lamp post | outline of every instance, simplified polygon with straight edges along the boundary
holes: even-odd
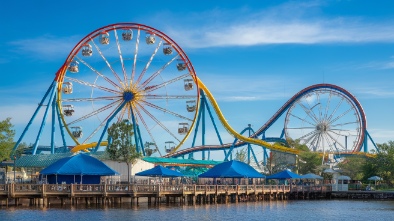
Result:
[[[13,156],[14,162],[14,184],[16,180],[16,156]]]

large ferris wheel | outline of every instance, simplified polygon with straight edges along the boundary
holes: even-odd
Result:
[[[132,23],[122,23],[107,26],[94,31],[81,40],[74,48],[68,56],[63,69],[58,72],[56,78],[59,94],[57,101],[64,126],[77,145],[90,143],[102,139],[109,122],[127,121],[133,124],[137,144],[140,148],[144,145],[152,146],[161,155],[174,151],[186,140],[196,119],[199,97],[199,90],[195,80],[196,76],[193,66],[184,52],[173,40],[160,31],[144,25]]]

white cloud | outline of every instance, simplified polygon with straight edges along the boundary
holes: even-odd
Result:
[[[71,51],[76,44],[80,40],[80,36],[60,37],[49,35],[46,35],[35,38],[16,40],[8,43],[15,48],[12,50],[16,53],[30,53],[32,57],[37,59],[50,60],[66,59],[67,56]]]
[[[198,16],[191,16],[191,19],[200,20],[202,16],[207,21],[213,21],[208,23],[200,23],[198,28],[189,28],[181,26],[170,26],[167,31],[172,36],[182,36],[178,43],[184,47],[195,48],[220,47],[233,46],[246,46],[270,44],[307,44],[330,43],[353,43],[376,42],[390,42],[394,41],[394,26],[392,21],[385,21],[377,23],[366,20],[356,17],[345,17],[327,18],[311,12],[316,12],[319,6],[317,3],[303,4],[298,4],[289,3],[257,12],[249,9],[242,8],[234,11],[222,11],[214,10]]]

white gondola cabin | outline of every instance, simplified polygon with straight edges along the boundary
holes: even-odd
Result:
[[[99,38],[100,43],[104,45],[108,45],[110,41],[109,38],[109,34],[106,32],[102,32]]]
[[[172,152],[175,148],[175,143],[172,141],[166,141],[165,144],[165,149],[166,153],[168,153]]]
[[[173,51],[173,49],[171,45],[172,44],[167,43],[164,43],[163,48],[163,53],[166,55],[171,55]]]
[[[146,36],[146,43],[149,44],[154,44],[155,42],[155,35],[153,34],[149,34],[149,32]]]
[[[187,123],[179,123],[178,129],[178,133],[181,135],[182,135],[186,134],[189,130],[189,124]]]
[[[76,127],[71,127],[72,131],[72,135],[76,138],[78,139],[82,137],[83,136],[82,127],[78,126],[74,126]]]
[[[193,88],[193,80],[191,79],[185,79],[184,82],[184,88],[186,91],[194,89]]]
[[[72,116],[74,113],[74,106],[72,105],[62,105],[63,112],[65,116]]]
[[[92,46],[90,44],[86,44],[82,46],[82,55],[86,57],[92,56]]]
[[[186,69],[187,66],[186,65],[182,59],[178,59],[177,62],[177,66],[176,64],[178,71],[182,71]]]
[[[62,88],[63,93],[66,94],[72,94],[73,90],[73,86],[72,82],[64,82]]]
[[[128,29],[125,29],[124,31],[123,29],[122,38],[124,41],[128,41],[132,40],[133,34],[132,30]]]
[[[78,73],[79,71],[79,62],[75,61],[74,61],[70,62],[70,63],[68,67],[68,70],[72,73]]]
[[[196,109],[196,101],[194,100],[188,100],[190,101],[186,101],[186,107],[188,112],[194,112]]]

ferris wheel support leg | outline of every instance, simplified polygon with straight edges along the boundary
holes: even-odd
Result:
[[[140,143],[141,148],[143,156],[147,155],[145,154],[145,150],[143,145],[142,138],[139,127],[137,124],[136,129],[137,127],[138,136],[138,140]]]
[[[52,83],[52,91],[49,99],[47,105],[43,118],[38,134],[36,138],[36,140],[34,144],[33,151],[32,155],[35,155],[36,153],[39,142],[41,135],[46,123],[46,119],[48,114],[49,107],[51,106],[52,101],[54,98],[55,93],[57,85],[57,84],[56,80],[53,85]]]
[[[63,126],[60,116],[60,112],[59,107],[60,106],[56,105],[56,111],[57,113],[59,126],[62,138],[63,145],[66,149],[67,145],[66,144],[65,136],[63,128]],[[58,97],[58,94],[57,95]]]
[[[55,97],[57,97],[56,93],[52,101],[52,128],[51,133],[52,131],[51,136],[51,154],[54,154],[55,152],[55,146],[54,142],[55,144],[54,138],[55,140],[55,124],[56,120],[55,116],[56,110],[56,101]]]
[[[125,105],[128,102],[123,102],[113,114],[107,121],[107,122],[100,137],[94,150],[94,152],[96,152],[100,146],[102,140],[108,128],[109,124],[117,114]]]
[[[138,138],[137,138],[139,130],[137,130],[136,121],[135,119],[133,110],[132,105],[130,105],[131,115],[132,120],[133,124],[134,136],[136,147],[137,152],[140,153],[139,143],[138,142]],[[142,142],[141,143],[141,149],[143,149]],[[142,150],[143,154],[144,156],[145,154],[144,150],[143,152]]]
[[[33,115],[28,123],[25,128],[15,145],[12,151],[11,156],[13,156],[14,155],[17,148],[21,142],[25,135],[35,118],[37,114],[43,105],[43,104],[52,88],[53,88],[53,84],[56,82],[54,81],[51,85],[46,92],[44,96],[40,102]]]

